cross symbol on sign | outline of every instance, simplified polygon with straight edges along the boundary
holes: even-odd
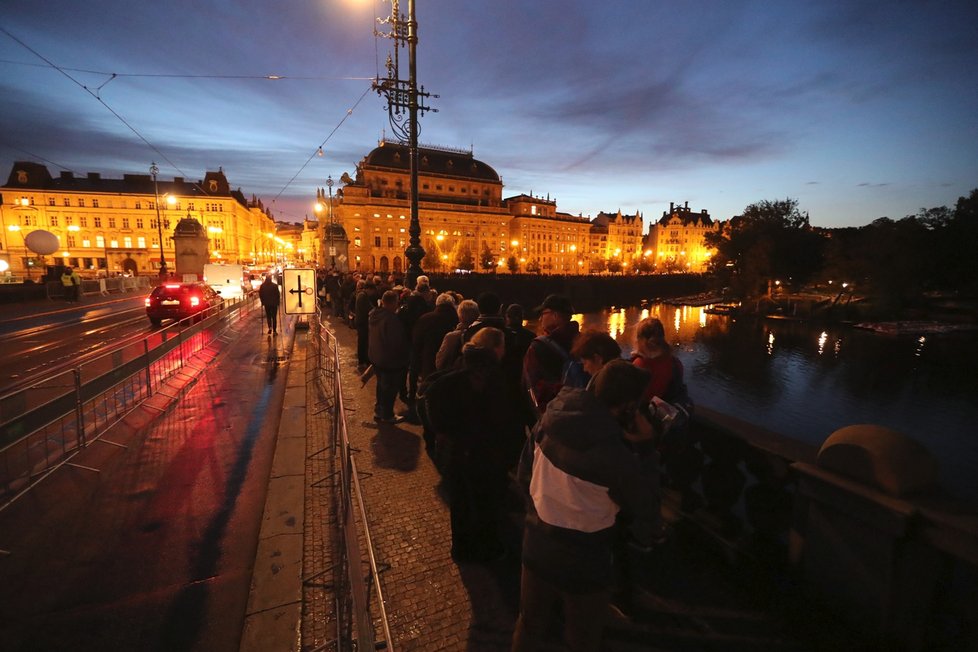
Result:
[[[317,302],[312,298],[315,294],[315,269],[285,269],[283,283],[285,290],[285,313],[290,314],[311,314],[315,312]]]

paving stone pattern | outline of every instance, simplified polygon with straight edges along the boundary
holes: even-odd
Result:
[[[362,386],[356,373],[355,331],[340,323],[329,323],[341,347],[340,362],[349,437],[360,473],[360,482],[385,599],[394,650],[508,651],[518,603],[518,561],[505,559],[493,566],[459,565],[450,556],[451,540],[448,509],[442,490],[440,476],[424,451],[420,427],[406,423],[391,425],[373,422],[374,381]],[[332,517],[332,497],[314,489],[307,493],[306,577],[327,571],[330,550],[329,533],[319,526]],[[307,579],[305,588],[302,629],[303,649],[313,649],[333,638],[332,597]],[[308,421],[308,454],[326,447],[329,435],[328,409]],[[328,456],[316,455],[309,457],[307,469],[317,478],[330,473]],[[309,404],[322,406],[317,387],[309,383]]]

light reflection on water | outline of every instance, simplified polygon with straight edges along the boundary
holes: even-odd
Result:
[[[704,308],[653,304],[641,307],[617,308],[574,316],[581,326],[607,330],[619,342],[626,356],[632,351],[635,325],[647,316],[658,317],[666,326],[667,338],[685,367],[687,380],[695,402],[817,446],[837,428],[858,423],[874,423],[897,429],[923,442],[940,461],[943,482],[957,493],[978,501],[978,429],[978,338],[971,335],[895,338],[841,326],[813,325],[790,321],[734,319],[705,312]]]

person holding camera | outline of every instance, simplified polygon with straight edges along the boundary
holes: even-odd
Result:
[[[666,539],[661,511],[652,426],[642,411],[642,395],[649,381],[648,373],[619,358],[604,365],[587,388],[565,386],[551,401],[524,448],[517,477],[529,498],[523,539],[520,611],[513,638],[512,652],[529,652],[544,644],[555,604],[563,609],[564,643],[574,651],[599,650],[615,579],[614,558],[618,528],[625,524],[631,544],[646,551]]]

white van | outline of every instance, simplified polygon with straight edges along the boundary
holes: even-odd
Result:
[[[205,264],[203,271],[203,280],[225,299],[242,299],[250,288],[246,289],[244,283],[244,266],[234,264]]]

